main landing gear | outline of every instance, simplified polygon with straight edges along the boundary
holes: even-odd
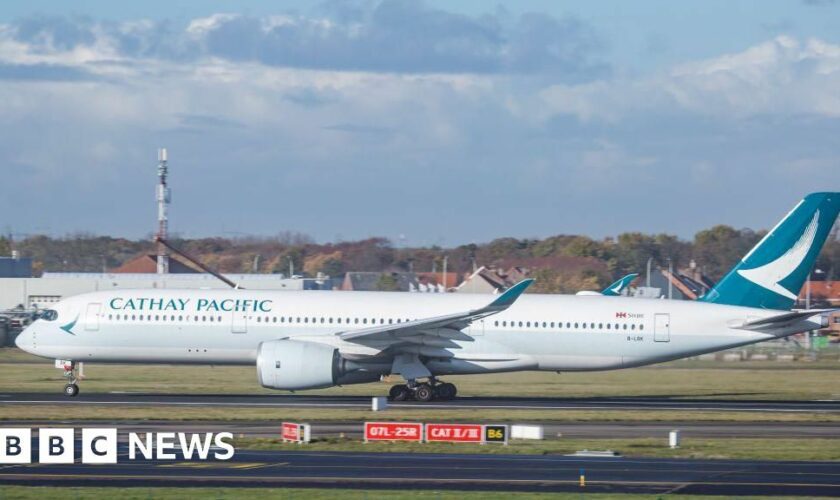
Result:
[[[67,379],[68,383],[64,387],[64,395],[70,397],[74,397],[78,395],[79,391],[76,362],[70,361],[65,363],[63,376]]]
[[[449,400],[454,399],[457,393],[457,389],[455,385],[451,383],[441,383],[431,376],[427,382],[418,383],[414,380],[409,380],[407,384],[401,384],[392,386],[389,392],[389,399],[392,401],[404,401],[413,399],[422,402],[428,402],[434,400]]]

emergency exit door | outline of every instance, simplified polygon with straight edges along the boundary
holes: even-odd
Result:
[[[234,311],[232,317],[232,322],[231,329],[232,333],[247,333],[247,327],[248,317],[246,312]]]
[[[654,340],[657,342],[670,342],[670,314],[664,313],[658,313],[654,315],[655,322],[654,325]]]
[[[85,330],[90,331],[95,331],[99,330],[99,320],[101,305],[100,303],[89,303],[86,308],[85,319]]]

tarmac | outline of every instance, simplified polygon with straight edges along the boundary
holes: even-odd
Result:
[[[0,483],[33,485],[149,487],[156,486],[298,487],[387,489],[408,490],[424,489],[559,492],[594,492],[663,494],[668,493],[719,495],[727,496],[748,495],[840,496],[840,462],[794,462],[788,461],[586,458],[563,456],[534,456],[512,455],[277,451],[238,450],[230,461],[139,460],[129,461],[124,444],[116,465],[86,465],[77,463],[65,465],[37,464],[0,466]],[[580,475],[585,478],[585,486],[581,486]]]
[[[441,410],[484,409],[572,410],[650,410],[768,412],[803,413],[840,413],[840,400],[816,400],[796,401],[784,400],[708,399],[664,397],[592,398],[469,397],[460,397],[450,401],[435,401],[424,403],[412,401],[390,403],[393,408],[425,408]],[[74,398],[69,398],[60,393],[7,393],[0,393],[0,408],[5,405],[65,405],[136,406],[291,408],[370,408],[372,398],[363,396],[253,395],[207,394],[100,393],[83,393]]]

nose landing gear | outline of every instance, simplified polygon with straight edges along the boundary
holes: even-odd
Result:
[[[389,399],[392,401],[404,401],[413,399],[422,402],[429,402],[435,400],[449,400],[454,399],[457,393],[457,389],[455,385],[451,383],[441,383],[433,377],[430,377],[427,382],[417,384],[416,380],[409,380],[407,384],[400,384],[392,386],[389,392]]]
[[[63,376],[67,379],[68,383],[64,387],[64,396],[73,397],[77,396],[79,392],[78,379],[76,375],[77,370],[76,363],[72,361],[70,361],[64,364],[64,371]]]

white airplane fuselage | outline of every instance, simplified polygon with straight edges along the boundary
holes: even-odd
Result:
[[[388,357],[388,343],[343,341],[337,334],[363,328],[449,314],[483,306],[491,296],[476,294],[424,294],[420,293],[218,290],[120,290],[84,294],[63,300],[54,308],[58,316],[52,320],[38,319],[17,337],[17,345],[30,353],[45,357],[79,362],[255,365],[260,343],[281,339],[292,339],[334,346],[344,358],[375,364],[383,375],[389,373],[393,356]],[[736,328],[739,324],[787,312],[695,302],[614,297],[525,294],[509,309],[472,323],[460,338],[429,342],[428,337],[406,338],[402,352],[416,352],[434,375],[533,370],[570,371],[619,369],[650,364],[767,340],[803,330],[801,326],[765,333]]]

